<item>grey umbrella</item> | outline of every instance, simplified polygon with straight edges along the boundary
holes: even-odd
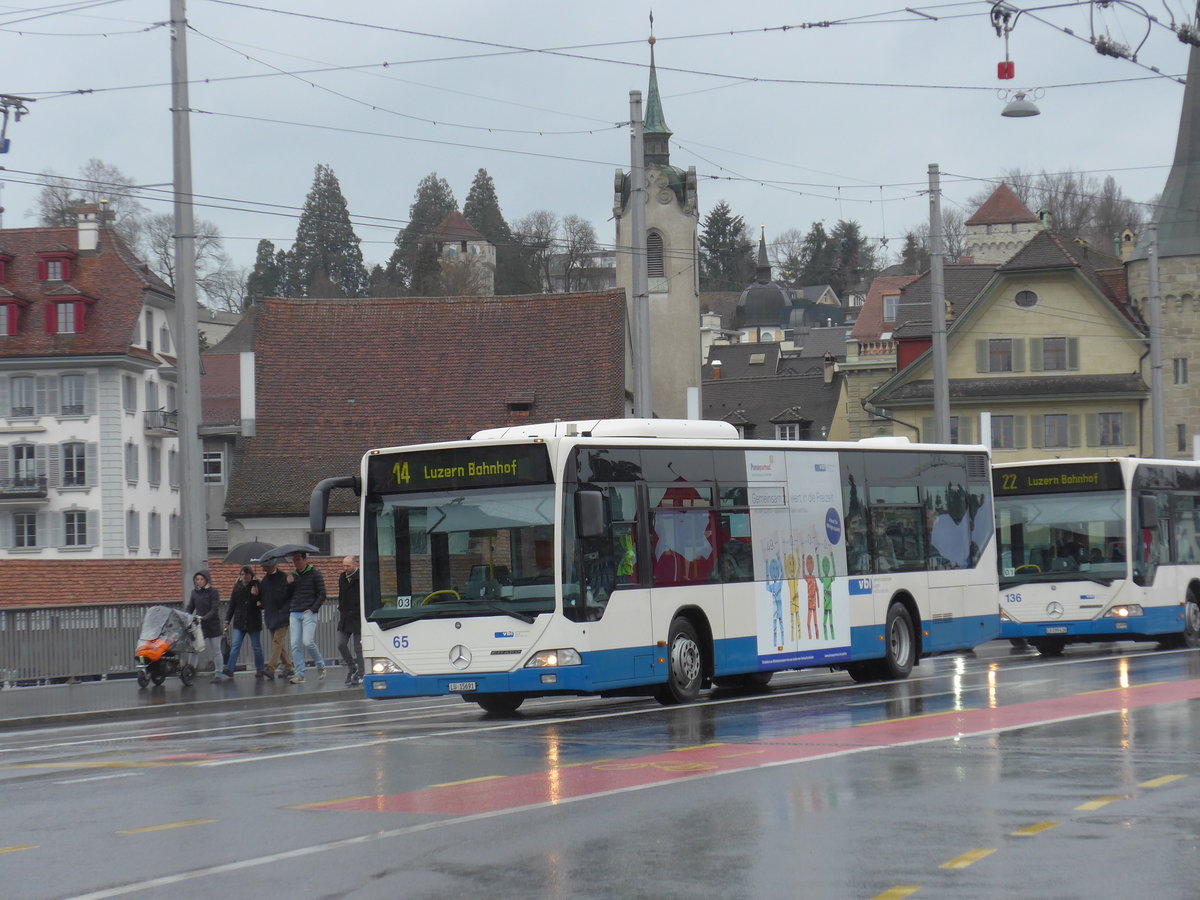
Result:
[[[264,554],[274,549],[275,545],[259,541],[249,541],[238,544],[230,549],[224,557],[222,561],[243,564],[248,564],[259,559]]]
[[[284,544],[268,551],[258,558],[261,561],[265,561],[285,559],[298,552],[303,552],[309,554],[320,554],[320,549],[310,544]]]

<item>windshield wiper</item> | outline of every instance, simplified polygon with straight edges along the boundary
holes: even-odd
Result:
[[[381,629],[385,631],[406,625],[419,620],[420,617],[414,616],[401,616],[397,617],[391,617],[381,620],[371,619],[371,621],[375,621]]]
[[[482,603],[481,605],[496,612],[512,617],[528,624],[535,623],[535,618],[527,613],[521,611],[509,609],[498,604],[494,603]]]

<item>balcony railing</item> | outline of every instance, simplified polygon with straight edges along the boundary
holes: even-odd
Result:
[[[19,499],[23,500],[45,498],[47,497],[47,476],[28,476],[0,479],[0,499]]]
[[[155,410],[146,410],[144,416],[145,432],[163,435],[178,433],[178,415],[177,411]]]

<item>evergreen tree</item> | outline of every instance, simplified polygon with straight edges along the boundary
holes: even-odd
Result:
[[[314,285],[319,281],[326,291],[332,282],[342,296],[359,297],[366,293],[367,274],[363,263],[359,239],[354,233],[345,199],[332,168],[324,164],[317,164],[313,184],[302,210],[292,251],[295,281],[299,289],[298,296],[311,296]]]
[[[743,217],[733,215],[728,203],[721,201],[705,216],[699,241],[700,247],[700,290],[716,291],[742,290],[752,279],[756,266],[752,244],[747,234]]]
[[[386,274],[392,283],[405,285],[413,296],[433,296],[422,291],[429,286],[428,254],[421,249],[423,244],[432,244],[429,237],[446,215],[457,210],[458,206],[449,183],[433,172],[423,178],[419,184],[409,211],[409,223],[396,235],[396,248],[388,262]],[[436,249],[432,257],[436,264]]]
[[[441,265],[436,244],[432,239],[423,239],[416,244],[417,255],[412,267],[409,282],[409,295],[417,297],[434,297],[443,295]]]
[[[270,240],[263,239],[258,242],[254,267],[246,280],[245,293],[250,303],[255,303],[263,297],[279,296],[283,293],[283,281],[282,260],[277,256],[276,249]]]
[[[501,211],[496,194],[493,180],[486,169],[479,168],[463,206],[463,216],[496,247],[496,268],[494,276],[494,290],[497,295],[505,295],[531,292],[535,290],[534,281],[529,272],[526,257]]]
[[[369,271],[367,297],[397,297],[405,295],[404,285],[393,282],[389,276],[387,270],[382,266],[377,264]]]
[[[814,222],[804,240],[799,257],[800,269],[798,277],[798,284],[806,286],[825,284],[832,284],[835,279],[835,270],[837,258],[837,248],[826,232],[821,222]]]
[[[835,249],[833,280],[829,282],[839,297],[844,297],[848,291],[861,287],[868,276],[876,270],[875,249],[862,233],[860,224],[855,221],[839,220],[834,227],[830,236]]]
[[[901,251],[901,262],[904,274],[917,275],[926,271],[929,267],[929,252],[922,244],[915,232],[910,231],[906,233],[903,247]]]

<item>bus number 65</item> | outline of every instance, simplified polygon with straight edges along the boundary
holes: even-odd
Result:
[[[407,635],[399,635],[394,637],[392,642],[395,649],[407,649],[409,646],[409,639]]]

